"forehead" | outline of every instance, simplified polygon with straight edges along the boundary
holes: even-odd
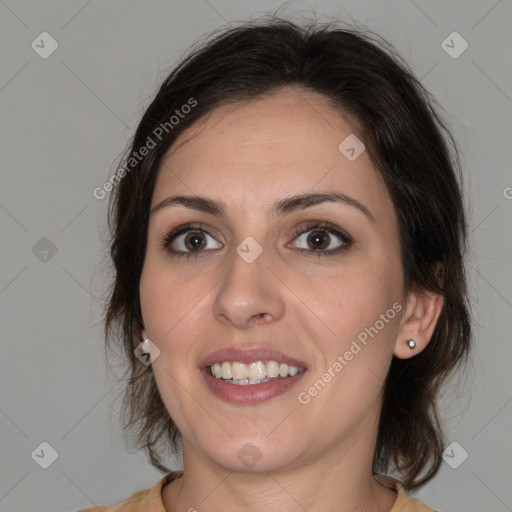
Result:
[[[190,127],[180,135],[162,161],[155,189],[153,204],[172,194],[199,194],[221,199],[236,210],[261,209],[265,202],[276,202],[279,198],[296,193],[335,190],[369,203],[376,218],[385,214],[390,202],[384,187],[365,150],[357,159],[351,161],[340,151],[339,146],[348,136],[354,136],[354,130],[340,112],[332,108],[324,96],[310,91],[286,89],[264,98],[219,107]]]

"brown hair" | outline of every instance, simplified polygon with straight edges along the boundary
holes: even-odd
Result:
[[[405,292],[415,287],[439,293],[444,297],[444,307],[430,342],[422,352],[410,359],[393,358],[387,378],[374,458],[374,470],[384,472],[394,468],[401,472],[405,489],[412,491],[436,475],[442,460],[443,438],[437,405],[438,391],[449,375],[468,357],[471,335],[464,260],[467,247],[467,230],[462,193],[461,168],[456,143],[434,107],[435,100],[421,85],[391,45],[375,34],[352,26],[342,27],[340,23],[298,25],[288,20],[275,19],[248,23],[213,34],[211,38],[190,51],[163,82],[156,96],[143,115],[124,160],[132,163],[120,173],[109,203],[110,252],[115,268],[115,276],[105,315],[106,347],[113,340],[121,343],[129,365],[127,372],[129,380],[124,396],[123,413],[129,412],[124,428],[136,430],[138,447],[145,448],[153,466],[168,473],[162,457],[169,447],[177,454],[180,433],[167,411],[157,388],[151,366],[145,366],[133,355],[143,327],[139,296],[139,283],[144,261],[151,199],[161,160],[180,134],[203,116],[219,106],[238,101],[255,99],[289,85],[323,94],[341,114],[355,120],[358,135],[364,142],[374,166],[386,185],[398,217]],[[130,160],[150,139],[153,147],[142,159]],[[185,113],[175,124],[169,118],[178,111]],[[186,104],[195,106],[180,110]]]

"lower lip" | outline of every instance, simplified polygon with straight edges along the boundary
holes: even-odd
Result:
[[[227,402],[243,404],[248,404],[264,402],[284,393],[288,390],[303,377],[307,370],[305,370],[293,376],[282,378],[274,378],[270,381],[265,383],[245,385],[240,385],[232,384],[223,379],[214,377],[209,372],[205,367],[201,372],[210,391],[218,397]]]

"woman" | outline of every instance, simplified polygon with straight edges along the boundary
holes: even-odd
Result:
[[[112,511],[274,510],[411,512],[433,510],[407,494],[431,480],[442,463],[443,439],[436,401],[441,384],[468,356],[471,338],[464,265],[466,225],[456,144],[433,107],[433,100],[390,47],[372,35],[336,25],[301,27],[282,19],[243,25],[223,32],[185,58],[167,78],[141,120],[125,162],[111,180],[111,254],[117,271],[106,316],[106,340],[121,339],[130,365],[124,406],[129,415],[126,428],[136,428],[138,445],[147,449],[152,465],[168,474],[152,488],[136,493]],[[165,461],[182,441],[184,470],[170,472]],[[398,479],[383,475],[394,470]],[[86,510],[112,510],[105,506]]]

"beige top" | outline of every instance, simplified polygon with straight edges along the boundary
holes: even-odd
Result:
[[[129,498],[113,506],[96,506],[86,509],[82,509],[76,512],[166,512],[163,504],[161,492],[164,486],[174,480],[182,476],[184,470],[178,470],[170,473],[164,477],[152,488],[136,492]],[[397,493],[397,499],[393,507],[390,512],[437,512],[418,500],[407,496],[402,486],[399,481],[387,476],[381,475],[375,475],[376,480],[393,490]]]

